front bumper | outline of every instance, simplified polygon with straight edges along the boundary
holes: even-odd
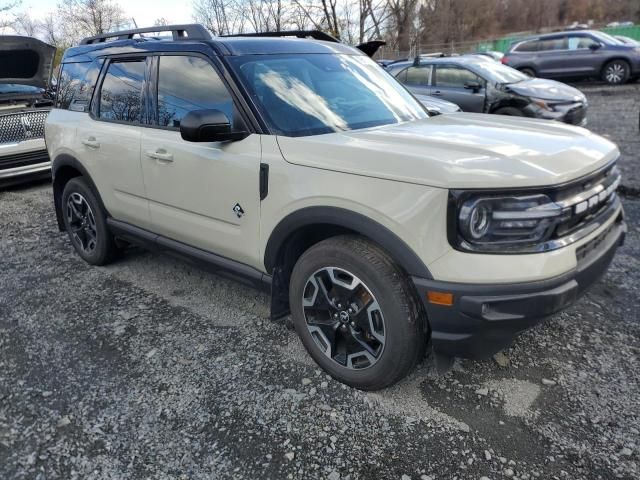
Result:
[[[583,127],[587,125],[588,104],[585,102],[576,102],[567,104],[555,105],[553,111],[543,109],[533,103],[528,105],[524,110],[527,115],[532,117],[549,120],[554,120],[569,124]]]
[[[413,278],[414,284],[426,309],[431,329],[432,347],[437,354],[452,357],[486,358],[508,346],[518,334],[547,317],[571,305],[597,280],[605,273],[617,249],[624,241],[626,226],[621,216],[604,231],[576,250],[577,268],[556,278],[535,282],[511,284],[473,285]],[[445,292],[453,294],[453,306],[447,306],[428,303],[427,292]]]
[[[47,150],[36,150],[34,151],[14,153],[10,155],[0,155],[0,187],[4,187],[28,181],[47,178],[51,178],[51,164]]]

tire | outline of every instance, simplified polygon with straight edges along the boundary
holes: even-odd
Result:
[[[530,77],[534,78],[536,77],[536,73],[533,69],[525,67],[526,68],[523,68],[519,69],[520,72]]]
[[[407,276],[387,254],[374,244],[362,237],[349,235],[330,238],[313,246],[300,257],[293,270],[290,283],[290,304],[294,326],[306,349],[316,362],[334,378],[343,383],[362,390],[377,390],[390,386],[406,376],[424,356],[427,342],[427,324],[425,316]],[[333,343],[329,338],[334,331]],[[364,342],[370,348],[362,348]]]
[[[515,107],[502,107],[504,108],[500,108],[493,112],[494,114],[512,116],[524,116],[524,113],[519,109]]]
[[[603,67],[602,74],[602,80],[611,85],[618,85],[626,83],[630,77],[630,65],[624,60],[612,60]]]
[[[62,207],[64,224],[72,244],[79,256],[92,265],[105,265],[114,260],[120,252],[111,233],[107,227],[106,214],[89,185],[82,177],[74,177],[66,184],[62,196]]]

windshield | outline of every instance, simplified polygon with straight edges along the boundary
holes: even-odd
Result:
[[[16,84],[0,84],[0,95],[5,94],[37,94],[42,93],[42,89],[35,87],[26,85]]]
[[[592,35],[606,43],[614,45],[624,45],[624,42],[623,42],[608,34],[604,32],[598,31],[594,31],[593,30]]]
[[[528,76],[515,69],[494,61],[474,62],[474,67],[477,72],[486,79],[492,82],[506,84],[515,83],[530,79]]]
[[[229,60],[271,129],[276,133],[287,136],[308,136],[398,123],[428,118],[426,111],[403,87],[367,56],[325,54],[293,55],[257,55],[233,57]]]

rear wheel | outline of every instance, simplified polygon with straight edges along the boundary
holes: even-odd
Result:
[[[614,85],[626,83],[630,77],[630,69],[629,65],[626,61],[622,60],[613,60],[604,66],[602,76],[603,80],[609,84]]]
[[[520,71],[521,72],[526,75],[530,77],[536,77],[536,74],[534,70],[530,68],[521,68]]]
[[[499,109],[498,109],[492,113],[494,113],[499,115],[518,116],[524,116],[523,111],[515,107],[504,107]]]
[[[82,177],[77,177],[70,180],[65,186],[62,197],[63,218],[66,230],[77,253],[87,262],[93,265],[103,265],[112,261],[119,252],[113,237],[109,231],[106,222],[106,214],[100,205],[91,189]]]
[[[319,243],[305,252],[294,267],[290,285],[290,302],[294,326],[306,349],[318,364],[337,380],[354,387],[366,390],[375,390],[387,387],[407,375],[423,356],[426,343],[425,320],[407,277],[386,253],[367,240],[356,236],[340,236]]]

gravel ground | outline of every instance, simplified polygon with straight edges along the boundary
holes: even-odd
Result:
[[[106,268],[89,267],[74,254],[66,236],[56,230],[49,184],[39,184],[0,193],[0,479],[169,478],[483,479],[636,479],[640,477],[640,336],[639,315],[640,201],[631,194],[624,199],[630,229],[628,240],[605,277],[575,306],[523,335],[511,348],[489,361],[457,361],[449,373],[438,376],[428,360],[406,381],[382,392],[366,394],[346,387],[327,377],[310,361],[292,330],[268,320],[267,296],[165,257],[131,249],[122,261]],[[602,87],[586,88],[591,102],[591,128],[620,142],[629,187],[640,187],[638,160],[638,86],[612,94]]]

